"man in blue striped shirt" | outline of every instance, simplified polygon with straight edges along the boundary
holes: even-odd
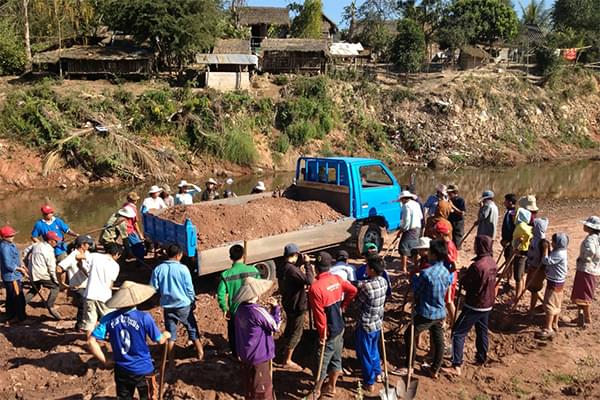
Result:
[[[416,313],[414,317],[414,337],[426,330],[430,331],[434,359],[431,369],[431,376],[436,379],[442,364],[445,346],[444,341],[443,322],[446,317],[445,295],[452,280],[452,276],[442,262],[447,258],[447,246],[444,240],[435,240],[430,243],[429,258],[432,265],[413,277],[412,286],[416,303],[415,307]],[[411,328],[405,331],[406,359],[406,367],[411,369],[413,365],[408,365],[409,353],[412,349],[414,361],[414,349],[412,345]]]

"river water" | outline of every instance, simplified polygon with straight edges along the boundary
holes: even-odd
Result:
[[[531,164],[508,168],[473,168],[450,171],[435,171],[424,169],[405,168],[394,171],[396,178],[403,185],[409,182],[411,173],[416,172],[416,190],[423,199],[432,192],[437,183],[454,184],[458,186],[461,194],[469,202],[475,202],[482,191],[488,189],[495,191],[501,204],[501,196],[510,192],[520,195],[528,193],[535,194],[541,199],[559,199],[600,198],[600,162],[587,160],[565,163],[551,163]],[[58,213],[76,232],[81,233],[102,227],[110,215],[123,204],[127,192],[134,189],[143,197],[149,185],[121,185],[117,186],[97,186],[63,189],[26,190],[0,194],[0,224],[10,223],[19,231],[16,242],[23,243],[27,241],[35,220],[40,218],[40,205],[47,203],[53,205]],[[248,194],[258,180],[263,180],[270,191],[277,186],[284,187],[291,183],[294,174],[288,172],[273,175],[240,177],[235,179],[233,190],[239,195]],[[176,189],[176,182],[168,182],[172,189]]]

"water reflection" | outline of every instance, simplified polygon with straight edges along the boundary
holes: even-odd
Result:
[[[467,169],[450,172],[439,172],[428,170],[417,170],[416,185],[418,194],[423,198],[430,194],[437,183],[455,184],[468,202],[475,202],[483,189],[491,188],[500,196],[510,192],[519,194],[530,193],[536,194],[539,199],[547,199],[566,198],[571,199],[600,197],[600,177],[598,173],[599,162],[587,161],[579,161],[570,163],[551,163],[533,164],[510,168],[501,168]],[[9,223],[18,229],[17,242],[27,242],[34,221],[39,218],[39,207],[45,203],[52,204],[75,232],[85,232],[101,227],[109,216],[123,204],[127,191],[136,190],[143,197],[149,185],[134,186],[93,187],[70,189],[29,190],[0,194],[0,224]],[[281,173],[264,177],[250,176],[236,178],[232,188],[239,195],[249,193],[259,179],[264,181],[269,191],[277,186],[283,187],[292,182],[293,173]],[[396,176],[401,184],[407,184],[414,169],[405,168],[395,171]],[[168,182],[172,189],[176,189],[176,182]],[[205,186],[200,182],[196,182],[200,187]]]

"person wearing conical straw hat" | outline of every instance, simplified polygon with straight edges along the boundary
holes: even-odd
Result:
[[[281,321],[280,307],[274,298],[269,298],[270,312],[257,303],[260,297],[267,293],[273,286],[273,281],[248,277],[234,298],[234,302],[239,304],[234,318],[237,354],[243,365],[244,380],[245,384],[244,395],[246,399],[260,399],[269,400],[274,399],[271,370],[271,361],[275,355],[275,345],[272,333],[278,332]]]
[[[578,306],[579,316],[574,320],[581,326],[591,323],[590,305],[595,298],[595,291],[600,274],[600,217],[596,216],[590,216],[586,221],[582,221],[584,231],[588,234],[580,246],[580,252],[576,262],[576,273],[571,297],[571,301]]]
[[[125,281],[119,289],[111,298],[107,300],[106,305],[117,310],[103,316],[88,340],[89,352],[107,367],[114,367],[117,399],[133,399],[136,389],[140,399],[156,399],[156,388],[155,369],[147,342],[147,337],[155,343],[164,344],[170,337],[169,331],[161,332],[149,313],[137,310],[136,306],[146,301],[155,294],[155,290],[152,286],[144,285],[129,281]],[[108,361],[97,340],[110,342],[113,353],[113,361]]]

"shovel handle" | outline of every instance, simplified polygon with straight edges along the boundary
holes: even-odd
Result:
[[[387,361],[386,348],[384,334],[383,326],[382,325],[381,334],[381,341],[383,357],[384,365],[384,373],[386,396],[389,392],[389,388],[388,369]]]
[[[164,378],[166,370],[166,364],[168,352],[169,340],[167,340],[164,344],[163,350],[163,354],[162,356],[160,374],[158,399],[161,400],[163,399],[164,385]]]
[[[320,378],[322,371],[324,359],[324,355],[326,343],[326,338],[321,347],[320,351],[321,349],[320,357],[317,374],[315,377],[315,382],[313,392],[313,399],[317,398],[316,397],[316,392],[319,384]],[[326,332],[325,334],[325,339],[326,337]]]

